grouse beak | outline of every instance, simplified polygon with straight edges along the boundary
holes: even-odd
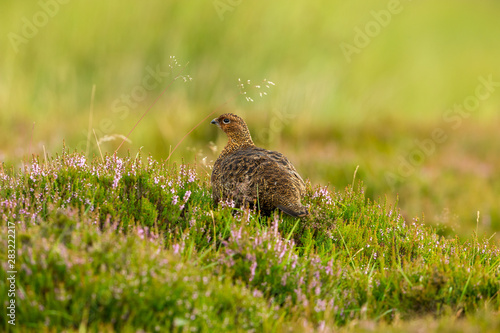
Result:
[[[218,125],[219,127],[219,124],[217,120],[217,118],[213,119],[211,122],[211,124]]]

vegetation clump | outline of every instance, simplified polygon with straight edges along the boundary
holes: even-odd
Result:
[[[388,322],[419,318],[428,313],[446,318],[457,315],[473,317],[479,309],[499,309],[500,303],[498,298],[500,261],[498,248],[487,239],[473,238],[469,240],[443,237],[417,219],[406,222],[395,205],[365,199],[363,186],[334,190],[308,184],[303,203],[309,206],[310,216],[300,219],[277,213],[269,217],[259,216],[255,210],[235,208],[225,201],[213,208],[209,179],[196,173],[196,166],[167,164],[150,158],[105,156],[104,160],[88,161],[82,154],[65,152],[42,163],[37,158],[22,171],[2,172],[0,176],[0,212],[4,229],[9,221],[16,224],[17,324],[28,330],[76,330],[81,329],[127,331],[187,331],[246,330],[261,331],[335,328],[369,321]],[[0,288],[7,290],[6,269],[0,272]],[[7,317],[0,315],[0,325],[8,330]],[[1,293],[0,302],[8,304],[7,294]],[[6,251],[2,251],[1,261],[7,263]],[[7,249],[7,238],[1,238],[2,247]]]

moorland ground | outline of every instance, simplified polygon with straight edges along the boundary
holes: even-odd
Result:
[[[398,203],[402,218],[409,223],[415,219],[433,226],[432,233],[465,242],[486,238],[498,244],[500,223],[499,134],[500,71],[497,65],[500,54],[500,43],[496,34],[499,3],[492,1],[450,4],[428,1],[402,1],[398,3],[374,0],[362,5],[332,1],[286,3],[210,1],[130,3],[116,1],[12,2],[2,8],[0,34],[5,37],[0,59],[0,155],[4,173],[20,182],[25,175],[17,170],[30,169],[32,155],[39,156],[40,166],[66,149],[85,155],[88,165],[100,152],[112,154],[133,128],[129,138],[117,153],[118,157],[136,156],[138,152],[162,163],[184,135],[211,113],[235,112],[246,119],[257,145],[285,153],[313,187],[328,185],[333,194],[351,185],[354,172],[359,165],[356,178],[363,181],[364,196],[374,202]],[[225,143],[225,137],[209,125],[209,118],[186,137],[172,155],[168,163],[195,163],[200,180],[210,173],[210,165]],[[405,316],[402,325],[454,326],[452,315],[442,319],[425,318],[412,322]],[[498,305],[466,322],[472,326],[498,311]],[[57,207],[40,215],[50,225]],[[369,327],[376,316],[366,317]],[[274,82],[268,89],[262,79]],[[398,327],[396,315],[390,327]],[[238,88],[238,77],[246,84]],[[36,239],[40,231],[30,229]],[[146,110],[146,116],[134,127]]]

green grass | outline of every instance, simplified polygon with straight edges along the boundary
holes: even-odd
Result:
[[[63,142],[72,149],[89,152],[87,158],[99,153],[92,131],[101,139],[108,135],[127,135],[145,111],[152,108],[118,153],[121,157],[141,151],[163,159],[189,130],[211,112],[233,111],[247,119],[257,144],[284,152],[314,184],[333,184],[341,188],[349,184],[355,166],[360,165],[359,177],[367,184],[368,197],[372,199],[387,196],[393,201],[398,193],[400,205],[407,219],[425,214],[426,222],[466,237],[475,228],[477,211],[481,212],[479,233],[491,235],[500,228],[500,214],[497,202],[500,184],[493,171],[499,169],[498,109],[500,94],[497,89],[454,130],[442,119],[447,110],[474,94],[481,75],[499,81],[500,42],[496,35],[498,2],[490,0],[477,3],[458,2],[452,5],[430,1],[401,1],[402,10],[348,63],[340,47],[341,42],[354,43],[355,27],[362,28],[373,19],[372,11],[386,10],[389,1],[381,0],[352,4],[339,1],[297,2],[267,1],[242,2],[220,17],[212,1],[129,3],[91,1],[60,4],[57,14],[16,50],[8,40],[9,33],[23,34],[23,18],[33,22],[33,16],[42,10],[38,2],[10,2],[2,8],[0,34],[6,37],[0,60],[0,160],[17,167],[34,153],[41,156],[61,151]],[[415,140],[425,140],[436,127],[445,127],[450,137],[407,178],[388,184],[386,174],[397,170],[400,156],[407,156],[415,147]],[[220,149],[223,140],[207,122],[191,133],[172,156],[172,160],[194,163],[194,157],[215,159],[208,142],[216,142]],[[158,67],[168,75],[125,111],[114,104],[141,84],[149,69]],[[248,91],[256,103],[247,103],[236,86],[238,77],[256,83],[266,78],[277,83],[262,100],[254,90]],[[193,81],[177,80],[161,95],[182,67],[169,68],[173,54]],[[101,149],[111,153],[118,147],[120,140],[101,142]],[[96,90],[90,118],[91,91],[94,85]],[[88,16],[100,23],[89,25]]]
[[[279,215],[259,217],[254,211],[212,206],[207,178],[197,175],[194,166],[182,165],[178,167],[139,156],[123,158],[109,156],[89,162],[80,154],[63,151],[62,155],[28,164],[25,171],[3,171],[0,183],[2,227],[7,228],[7,222],[16,222],[17,327],[34,331],[71,329],[134,331],[234,330],[280,331],[301,326],[309,329],[345,327],[367,322],[387,323],[411,320],[427,315],[446,318],[459,314],[473,321],[478,310],[498,311],[500,304],[498,300],[500,259],[498,248],[488,240],[475,236],[470,239],[444,238],[417,219],[405,220],[396,206],[387,202],[366,200],[363,185],[338,190],[309,186],[304,202],[310,206],[311,216],[301,220]],[[0,283],[2,289],[7,289],[5,271],[1,270]],[[0,325],[6,329],[12,329],[2,315]],[[2,294],[1,303],[8,302],[7,295]],[[7,262],[6,254],[2,251],[1,260]],[[7,248],[5,237],[1,242]]]

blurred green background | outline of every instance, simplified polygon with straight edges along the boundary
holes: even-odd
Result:
[[[225,137],[208,122],[221,112],[234,112],[245,117],[257,145],[283,152],[312,183],[341,188],[351,183],[357,165],[357,178],[364,182],[369,198],[385,197],[392,204],[399,195],[399,205],[408,219],[425,215],[425,221],[439,226],[443,233],[470,236],[475,229],[488,237],[500,228],[500,135],[498,130],[500,102],[500,47],[499,28],[500,2],[496,1],[315,1],[249,1],[237,0],[149,1],[43,0],[4,3],[0,15],[3,43],[0,55],[0,157],[6,166],[20,167],[29,156],[60,153],[63,146],[88,152],[89,158],[100,155],[93,133],[87,146],[89,127],[95,130],[103,152],[112,153],[141,117],[148,110],[118,154],[136,154],[139,150],[163,160],[184,135],[212,112],[211,116],[186,137],[172,156],[172,160],[190,162],[197,160],[202,174],[210,172],[209,166],[225,143]],[[245,96],[238,87],[238,78],[252,81],[244,87]],[[161,72],[156,82],[147,76],[157,69]],[[90,113],[92,89],[95,84],[94,111]],[[277,85],[266,88],[263,79],[271,80]]]

